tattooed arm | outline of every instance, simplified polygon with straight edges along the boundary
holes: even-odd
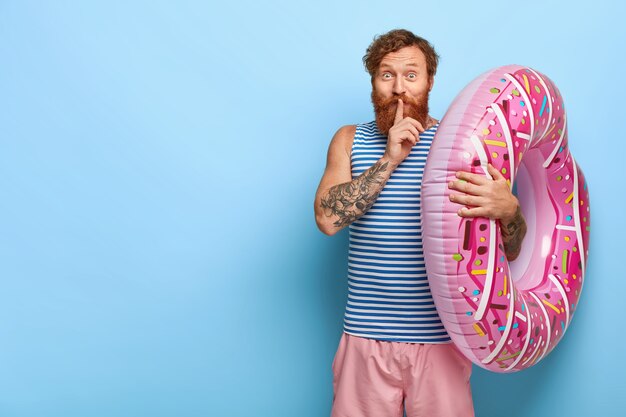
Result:
[[[488,179],[483,175],[460,171],[455,176],[460,180],[449,182],[449,189],[461,191],[462,194],[453,193],[449,195],[450,201],[463,205],[458,211],[458,215],[462,217],[486,217],[492,219],[496,219],[500,221],[504,247],[506,256],[509,261],[513,261],[519,256],[521,245],[527,229],[517,198],[513,195],[507,182],[501,173],[489,164],[487,169],[493,179]]]
[[[333,235],[359,218],[368,211],[375,202],[397,164],[393,163],[387,156],[383,156],[372,166],[352,181],[350,158],[350,151],[355,131],[355,126],[345,126],[338,131],[331,142],[328,153],[327,166],[317,191],[314,206],[317,226],[322,232],[328,235]]]
[[[503,242],[507,259],[511,261],[515,260],[519,255],[521,248],[522,241],[527,231],[527,227],[519,205],[518,203],[514,216],[510,219],[500,219]]]
[[[332,223],[331,233],[326,234],[333,234],[358,219],[370,209],[377,199],[389,177],[393,170],[389,162],[381,158],[371,167],[364,172],[354,180],[334,186],[320,196],[320,206],[327,223],[326,228],[331,227],[328,223]]]

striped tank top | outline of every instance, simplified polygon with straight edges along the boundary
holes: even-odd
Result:
[[[420,187],[426,159],[438,124],[420,134],[420,139],[409,155],[393,172],[375,203],[365,214],[349,226],[348,297],[344,320],[344,332],[357,336],[379,340],[416,343],[451,343],[450,338],[443,325],[436,310],[427,279],[422,242],[421,223]],[[386,148],[387,137],[378,130],[376,122],[357,125],[352,147],[351,158],[352,179],[355,179],[382,157]]]

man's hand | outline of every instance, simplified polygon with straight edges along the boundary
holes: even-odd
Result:
[[[508,223],[515,216],[518,205],[518,200],[512,193],[510,188],[506,180],[499,171],[494,168],[491,164],[488,164],[488,172],[494,179],[488,179],[483,175],[460,171],[456,173],[457,181],[452,181],[448,184],[450,189],[460,191],[466,194],[453,193],[449,195],[450,201],[470,207],[464,207],[459,209],[458,214],[462,217],[486,217],[492,219],[499,219],[504,223]]]
[[[488,171],[493,179],[491,180],[482,175],[459,171],[456,175],[459,180],[449,182],[449,189],[461,191],[466,194],[450,194],[450,201],[467,206],[459,209],[458,215],[462,217],[484,217],[500,220],[503,242],[508,261],[514,261],[520,253],[522,241],[526,233],[527,227],[521,212],[517,198],[513,195],[507,182],[500,172],[488,163]]]
[[[389,159],[392,164],[399,165],[410,153],[412,148],[419,140],[419,134],[425,130],[420,122],[410,117],[403,117],[403,109],[404,105],[402,100],[398,98],[398,102],[394,124],[389,131],[385,154]]]

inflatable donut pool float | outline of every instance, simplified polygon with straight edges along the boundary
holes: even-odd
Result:
[[[528,67],[509,65],[490,70],[475,79],[457,96],[441,121],[427,160],[422,186],[424,249],[429,282],[437,310],[452,340],[463,354],[479,366],[495,372],[515,372],[536,364],[558,344],[570,324],[581,294],[588,251],[590,221],[588,188],[582,172],[569,151],[566,114],[561,95],[550,79]],[[463,218],[457,215],[459,205],[449,201],[448,182],[454,180],[456,171],[466,171],[491,177],[487,170],[488,162],[500,171],[512,187],[516,186],[517,194],[528,228],[519,257],[510,264],[506,259],[498,221],[485,218]]]

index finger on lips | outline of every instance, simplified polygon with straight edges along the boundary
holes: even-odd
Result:
[[[397,107],[395,117],[394,124],[396,124],[400,122],[403,118],[403,103],[401,99],[398,99]]]

